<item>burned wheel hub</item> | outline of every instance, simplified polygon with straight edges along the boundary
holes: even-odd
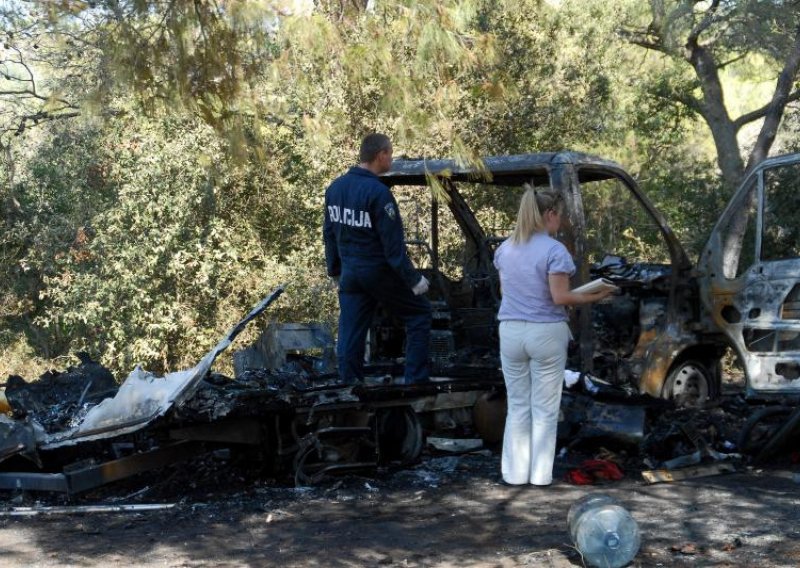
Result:
[[[685,361],[673,369],[668,376],[665,386],[665,397],[670,399],[680,406],[699,406],[709,399],[713,392],[713,387],[710,373],[703,364],[696,361]]]

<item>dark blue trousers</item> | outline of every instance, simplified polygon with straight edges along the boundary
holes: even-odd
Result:
[[[340,312],[337,356],[340,376],[346,383],[363,379],[363,366],[365,351],[366,336],[378,304],[382,305],[391,313],[405,321],[406,335],[405,383],[423,382],[429,378],[428,362],[431,321],[431,305],[424,296],[415,296],[390,267],[344,262],[339,282],[339,294]]]

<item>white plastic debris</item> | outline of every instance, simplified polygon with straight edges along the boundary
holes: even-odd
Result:
[[[565,387],[569,388],[575,385],[580,379],[580,372],[567,369],[565,371]]]
[[[148,419],[161,410],[166,409],[176,393],[180,391],[195,374],[193,369],[168,374],[163,377],[158,377],[137,366],[123,383],[114,397],[106,399],[89,411],[78,428],[77,434],[103,428],[119,426],[125,423]]]
[[[264,311],[285,289],[281,286],[263,299],[238,323],[191,369],[170,373],[163,377],[158,377],[138,366],[130,373],[113,398],[108,398],[89,410],[78,425],[66,431],[52,434],[42,448],[49,449],[90,440],[118,436],[136,431],[167,411],[175,404],[179,404],[194,393],[220,353],[227,349],[247,324]]]
[[[427,440],[428,444],[441,451],[456,452],[470,452],[482,448],[484,442],[480,439],[462,439],[452,438],[432,437],[428,436]]]
[[[587,374],[584,378],[584,386],[588,392],[594,394],[598,393],[600,389]]]

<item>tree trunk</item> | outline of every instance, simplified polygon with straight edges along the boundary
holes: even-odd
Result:
[[[748,159],[747,167],[748,171],[766,158],[777,134],[778,128],[782,119],[788,97],[793,87],[800,63],[800,25],[796,30],[794,43],[790,52],[787,57],[783,70],[779,76],[769,109],[766,114],[760,133]]]
[[[10,227],[16,214],[20,211],[20,203],[15,199],[13,190],[14,186],[15,170],[16,172],[10,142],[7,146],[0,141],[0,163],[5,163],[7,191],[3,191],[4,188],[0,187],[0,204],[5,214],[5,224]]]
[[[688,60],[692,65],[699,80],[703,94],[700,111],[711,131],[717,151],[717,160],[725,183],[731,191],[737,187],[741,181],[744,171],[744,163],[742,159],[737,138],[737,127],[731,119],[725,106],[723,90],[719,77],[717,64],[709,51],[696,43],[688,46],[689,52]]]

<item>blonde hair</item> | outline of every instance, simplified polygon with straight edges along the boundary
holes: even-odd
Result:
[[[517,218],[517,224],[509,238],[515,244],[524,244],[532,237],[534,233],[544,231],[545,227],[543,216],[545,212],[551,210],[563,214],[563,200],[561,195],[551,191],[534,189],[530,184],[526,183],[522,186],[525,190],[521,200]]]

